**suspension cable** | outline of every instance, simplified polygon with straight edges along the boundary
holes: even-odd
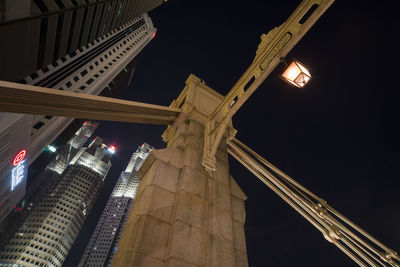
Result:
[[[242,164],[294,209],[322,233],[327,240],[335,245],[354,261],[361,266],[400,266],[400,259],[395,251],[391,250],[344,216],[328,205],[326,201],[317,196],[269,162],[234,137],[228,144],[228,153]],[[345,226],[346,225],[358,232],[361,236],[358,235]],[[370,241],[373,245],[365,241],[363,237]],[[383,250],[383,251],[378,250],[377,247]]]

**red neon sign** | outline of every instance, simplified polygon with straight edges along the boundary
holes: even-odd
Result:
[[[21,162],[23,161],[25,157],[27,152],[25,151],[27,150],[22,150],[18,152],[14,158],[12,163],[13,163],[14,166],[16,166]]]

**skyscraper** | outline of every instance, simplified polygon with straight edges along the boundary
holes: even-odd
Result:
[[[72,160],[70,165],[64,170],[61,180],[53,191],[45,196],[33,209],[31,213],[20,228],[14,237],[0,254],[0,263],[4,265],[20,264],[18,266],[61,266],[80,230],[97,197],[103,187],[103,182],[111,166],[110,159],[114,152],[114,148],[106,146],[102,141],[102,139],[97,137],[88,148],[81,148]]]
[[[29,146],[30,124],[30,116],[10,113],[0,113],[0,194],[0,221],[4,219],[12,208],[14,207],[25,194],[26,182],[26,173],[27,169],[26,160],[27,150]]]
[[[145,14],[134,19],[110,32],[106,33],[97,39],[85,46],[80,48],[54,63],[49,65],[44,69],[39,70],[31,75],[25,77],[24,81],[28,84],[70,91],[96,95],[100,94],[104,90],[108,90],[120,72],[126,71],[126,67],[135,57],[151,40],[156,30],[153,26],[150,18]],[[30,155],[28,160],[28,164],[35,160],[42,150],[54,140],[65,128],[68,124],[72,122],[73,118],[45,116],[38,115],[33,117],[32,122],[32,129],[30,147]]]
[[[48,64],[61,63],[65,61],[64,57],[98,40],[125,25],[130,24],[132,20],[162,4],[164,0],[32,0],[18,1],[14,0],[1,0],[0,5],[0,34],[2,41],[0,45],[0,80],[4,80],[16,82],[42,68],[43,74],[53,67]]]
[[[61,175],[68,165],[93,133],[97,127],[98,123],[87,121],[83,123],[83,124],[63,147],[53,148],[48,148],[56,150],[56,155],[53,159],[36,178],[33,182],[30,182],[25,195],[24,200],[26,207],[18,212],[12,213],[3,220],[0,224],[0,252],[3,247],[15,233],[22,224],[24,220],[30,213],[35,205],[41,201],[42,197],[54,190],[62,177]]]
[[[145,143],[137,149],[137,150],[132,156],[125,171],[121,173],[121,174],[108,201],[91,238],[80,261],[79,266],[110,266],[118,245],[119,240],[124,227],[136,194],[137,189],[139,185],[139,180],[137,176],[137,172],[153,148]]]
[[[130,73],[130,78],[125,80],[130,84],[132,76],[132,63],[137,54],[153,39],[156,30],[146,12],[162,4],[162,0],[30,0],[24,1],[2,0],[0,4],[0,80],[19,82],[44,87],[96,95],[103,93],[108,96],[111,90],[115,89],[122,72]],[[3,113],[0,119],[0,136],[2,145],[9,147],[4,153],[0,153],[0,201],[6,201],[0,205],[0,221],[6,216],[12,207],[20,201],[25,192],[27,169],[32,163],[66,128],[74,118],[34,115],[19,115]],[[24,151],[24,161],[16,168],[10,163],[20,151]],[[2,122],[19,126],[18,130],[14,127],[3,126]],[[10,131],[19,131],[19,135],[9,135]],[[16,137],[19,141],[15,142]]]

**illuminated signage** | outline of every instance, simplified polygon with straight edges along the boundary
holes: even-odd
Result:
[[[25,157],[27,152],[25,151],[27,150],[21,150],[21,152],[20,150],[14,158],[13,161],[13,165],[16,166],[21,162],[23,161]]]
[[[20,150],[14,158],[12,162],[13,166],[15,166],[12,170],[11,172],[12,176],[11,187],[11,191],[13,191],[18,184],[23,180],[26,172],[25,169],[25,160],[24,160],[27,153],[26,150]]]
[[[12,169],[12,178],[11,191],[13,191],[18,184],[22,181],[25,175],[25,166],[24,162],[26,161],[21,161],[17,166]]]

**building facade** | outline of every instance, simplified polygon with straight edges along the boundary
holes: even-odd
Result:
[[[126,72],[131,75],[124,82],[130,83],[133,71],[134,58],[153,38],[156,30],[146,12],[162,4],[163,0],[0,0],[0,80],[4,80],[57,89],[96,95],[112,95],[112,91],[119,87],[118,81]],[[1,143],[11,148],[0,155],[0,187],[0,201],[7,203],[0,206],[0,222],[21,199],[25,192],[26,179],[25,175],[28,168],[42,153],[68,126],[75,118],[35,115],[19,115],[3,113],[0,120],[23,127],[25,141],[21,139],[22,135],[8,135],[14,128],[0,125]],[[25,150],[24,172],[20,171],[18,187],[11,191],[13,166],[9,164],[15,153]],[[19,151],[20,145],[13,144],[25,144]],[[16,138],[20,138],[18,142],[12,141]]]
[[[17,232],[0,254],[0,263],[4,266],[61,266],[80,230],[97,197],[102,189],[104,180],[111,166],[110,160],[115,150],[106,146],[102,141],[102,139],[97,137],[87,148],[81,148],[72,160],[70,165],[63,171],[61,180],[57,185],[54,190],[44,196],[40,202],[33,209],[31,213]]]
[[[25,194],[27,178],[26,177],[27,169],[26,158],[29,154],[30,126],[31,116],[11,113],[0,113],[0,195],[0,221],[2,221],[12,209],[21,199]]]
[[[164,0],[1,0],[0,5],[0,35],[3,39],[0,43],[0,62],[5,63],[0,65],[0,80],[17,82],[41,68],[46,73],[46,66],[53,64],[80,48],[84,47],[125,25],[130,24],[132,20],[162,4]]]
[[[110,266],[118,246],[119,241],[137,191],[139,184],[139,180],[137,176],[137,172],[153,148],[145,143],[137,149],[137,150],[132,156],[125,171],[121,173],[121,174],[108,201],[97,225],[80,261],[79,266],[97,266]]]
[[[148,15],[145,14],[133,19],[129,22],[95,40],[87,45],[78,49],[55,63],[49,65],[44,69],[39,70],[31,75],[25,77],[24,81],[28,84],[44,87],[56,88],[56,89],[96,95],[105,90],[109,90],[110,86],[114,83],[114,79],[122,72],[126,72],[126,67],[136,56],[152,39],[153,35],[156,31]],[[45,116],[37,115],[32,118],[32,126],[30,150],[31,152],[28,161],[28,165],[36,159],[47,145],[48,145],[72,122],[73,118],[69,118],[53,116]]]
[[[12,237],[30,213],[35,205],[40,202],[44,196],[54,190],[62,177],[61,175],[68,165],[90,137],[98,126],[98,123],[87,121],[82,123],[82,125],[74,134],[64,146],[59,146],[49,147],[46,152],[53,153],[53,158],[50,162],[37,176],[34,181],[29,181],[29,172],[27,180],[28,186],[22,201],[19,202],[20,205],[16,205],[13,212],[8,215],[0,224],[0,252]],[[71,130],[76,129],[73,126]],[[31,167],[29,171],[33,171]],[[12,206],[7,209],[10,210]],[[26,187],[20,187],[23,189]]]

